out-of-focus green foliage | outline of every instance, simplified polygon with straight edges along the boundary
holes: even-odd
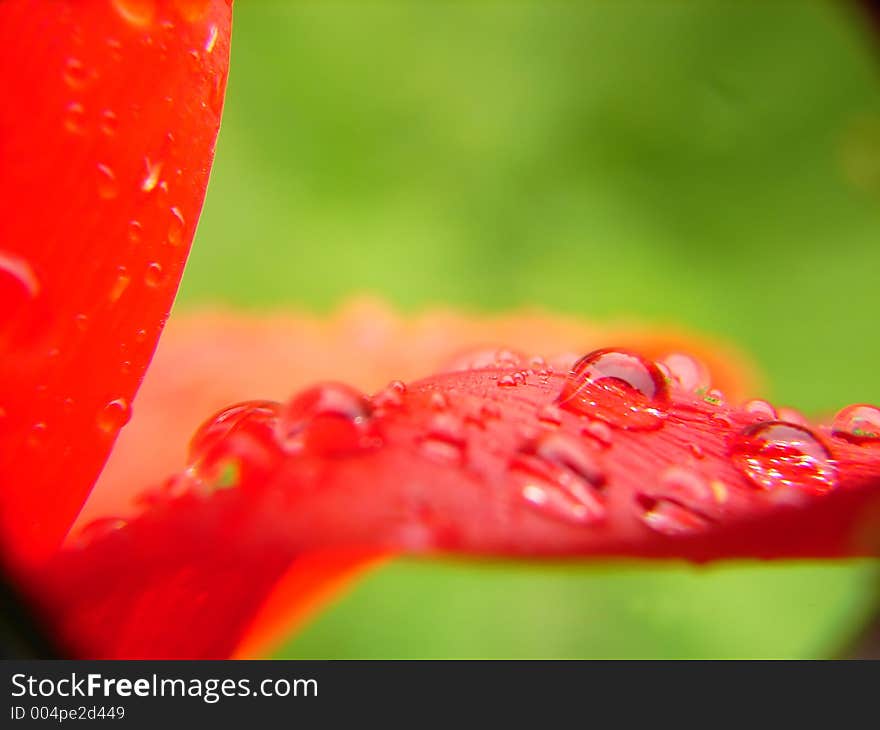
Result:
[[[408,310],[438,303],[493,310],[529,305],[601,319],[627,317],[686,326],[728,337],[753,354],[769,376],[770,398],[814,411],[831,410],[848,401],[879,401],[880,221],[880,39],[875,48],[853,8],[835,2],[722,2],[270,2],[237,2],[231,83],[213,182],[181,296],[181,307],[220,301],[248,307],[330,308],[351,293],[371,291]],[[821,655],[856,629],[873,591],[871,566],[731,567],[711,570],[499,567],[408,563],[379,572],[286,649],[294,655],[608,656]]]

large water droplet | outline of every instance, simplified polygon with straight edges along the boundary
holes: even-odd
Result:
[[[323,383],[301,392],[284,405],[280,413],[277,430],[279,442],[286,451],[299,453],[306,451],[319,455],[340,455],[356,452],[372,445],[368,432],[371,410],[370,402],[360,393],[347,385],[337,383]]]
[[[661,427],[666,414],[662,409],[668,401],[668,389],[665,378],[655,364],[634,353],[609,349],[603,349],[591,353],[575,363],[558,399],[559,406],[577,414],[604,421],[615,427],[631,430],[651,430]]]
[[[880,443],[880,408],[867,404],[855,404],[847,407],[838,412],[832,421],[832,435],[856,443],[865,443],[869,442]]]
[[[747,426],[734,440],[731,453],[733,461],[756,487],[766,490],[789,488],[812,494],[824,494],[835,488],[837,481],[837,466],[828,449],[813,432],[802,426],[780,421],[773,421]]]
[[[99,429],[106,433],[114,433],[121,429],[130,420],[131,414],[131,409],[128,401],[124,398],[119,398],[111,401],[100,411],[97,417],[97,424]]]

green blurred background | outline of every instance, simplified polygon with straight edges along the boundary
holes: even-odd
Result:
[[[650,323],[683,325],[728,338],[752,354],[769,378],[767,397],[819,414],[853,401],[880,402],[878,318],[880,301],[880,42],[853,5],[818,1],[488,2],[309,2],[237,0],[229,94],[211,189],[178,304],[180,310],[219,302],[261,310],[287,307],[328,311],[352,293],[374,292],[407,312],[442,303],[480,311],[532,306],[602,320],[631,316]],[[872,612],[878,589],[876,562],[731,566],[699,568],[629,564],[519,565],[400,561],[374,574],[286,646],[279,655],[317,657],[829,657],[854,637]]]

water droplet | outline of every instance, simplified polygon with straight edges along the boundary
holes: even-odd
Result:
[[[111,168],[104,164],[97,164],[98,177],[97,186],[99,197],[106,200],[115,198],[119,193],[118,184],[115,175]]]
[[[145,329],[138,329],[135,334],[135,342],[142,343],[146,341],[148,333]]]
[[[103,134],[109,136],[113,136],[118,130],[119,123],[116,115],[111,109],[105,109],[101,114],[100,128]]]
[[[117,276],[109,293],[109,298],[111,302],[115,302],[119,300],[131,281],[131,278],[126,267],[120,266],[117,270]]]
[[[559,426],[562,422],[562,413],[560,408],[554,404],[547,404],[539,409],[537,416],[539,421],[552,425]]]
[[[512,376],[514,375],[506,374],[497,379],[497,387],[515,387],[517,384],[517,380]]]
[[[384,409],[397,408],[401,407],[403,403],[403,397],[406,392],[406,386],[401,380],[395,380],[390,382],[387,386],[372,397],[372,402],[375,407]]]
[[[753,416],[760,421],[768,421],[777,420],[778,416],[774,407],[768,401],[760,399],[753,399],[743,405],[743,410]]]
[[[837,485],[837,466],[829,451],[816,435],[805,427],[780,421],[772,421],[747,426],[735,439],[732,446],[732,460],[756,487],[767,490],[783,487],[792,488],[810,494],[825,494]]]
[[[72,57],[67,59],[63,72],[63,79],[68,86],[74,89],[80,89],[89,81],[89,72],[81,60]]]
[[[661,360],[658,364],[664,366],[674,386],[686,392],[692,393],[709,388],[711,384],[710,375],[707,367],[699,360],[689,355],[682,353],[672,353]]]
[[[82,104],[77,102],[73,102],[68,104],[65,110],[64,121],[64,126],[67,131],[74,134],[84,134],[86,130],[85,110]]]
[[[147,267],[144,276],[144,280],[148,287],[159,287],[165,280],[164,272],[161,266],[158,262],[150,262]]]
[[[163,164],[160,162],[152,163],[149,158],[144,158],[146,173],[141,183],[141,190],[148,193],[154,190],[159,181]]]
[[[452,372],[466,370],[493,369],[515,368],[521,366],[526,358],[520,353],[505,349],[489,348],[481,348],[475,350],[471,350],[457,356],[443,368],[446,372]]]
[[[74,316],[74,323],[77,329],[82,332],[86,331],[88,327],[88,316],[83,313],[79,313]]]
[[[299,393],[283,406],[279,416],[277,431],[279,442],[285,450],[296,453],[306,451],[320,455],[340,455],[359,451],[371,445],[368,432],[371,410],[370,404],[362,394],[347,385],[336,383],[324,383],[312,387]]]
[[[655,364],[633,353],[603,348],[584,357],[576,363],[566,381],[558,400],[561,407],[574,413],[603,421],[613,426],[629,430],[651,430],[661,427],[666,414],[658,409],[668,402],[668,390],[665,379]]]
[[[111,401],[99,412],[97,419],[97,424],[99,429],[106,433],[115,433],[129,422],[131,415],[131,409],[128,401],[124,398],[119,398]]]
[[[179,246],[183,243],[185,230],[185,221],[183,216],[177,207],[170,207],[171,220],[168,231],[168,243],[173,246]]]
[[[143,234],[143,228],[140,222],[136,220],[129,221],[128,230],[128,238],[131,243],[136,245],[141,242]]]
[[[0,251],[0,308],[3,312],[2,324],[0,324],[0,331],[6,331],[13,323],[37,297],[40,291],[40,283],[28,262],[14,254]]]
[[[547,516],[583,525],[592,524],[604,518],[606,513],[605,506],[594,488],[604,483],[604,474],[585,446],[575,439],[560,433],[553,433],[525,442],[511,462],[510,468],[516,479],[521,483],[520,492],[526,502]]]
[[[832,435],[855,443],[880,442],[880,408],[867,404],[854,404],[843,409],[837,413],[832,422]]]
[[[613,435],[611,430],[606,423],[598,421],[591,421],[581,427],[581,435],[589,437],[595,440],[598,444],[604,448],[609,448],[612,444]]]
[[[27,438],[27,444],[32,448],[42,448],[46,443],[48,435],[48,425],[44,422],[39,422],[34,424],[31,428]]]
[[[449,402],[447,397],[444,393],[438,392],[433,392],[430,397],[429,401],[431,408],[437,411],[441,411],[446,410],[449,406]]]
[[[645,525],[656,532],[669,536],[675,536],[692,534],[704,531],[710,526],[710,522],[698,513],[672,501],[647,497],[638,498],[640,510],[640,518]]]
[[[459,465],[465,462],[465,453],[466,443],[464,425],[456,416],[448,413],[439,413],[432,418],[426,435],[420,442],[420,449],[423,454],[435,461]]]
[[[95,541],[116,533],[127,526],[127,521],[118,517],[104,517],[92,521],[83,526],[77,533],[74,539],[74,543],[79,547],[83,547]]]
[[[802,426],[808,426],[809,423],[807,418],[799,411],[795,409],[787,407],[783,407],[778,410],[778,420]]]
[[[204,48],[205,52],[209,54],[213,52],[219,34],[219,30],[217,24],[212,24],[209,29],[208,37],[205,43]]]
[[[155,0],[113,0],[113,7],[122,18],[127,22],[136,26],[146,26],[152,23],[155,17],[156,11],[156,5]]]
[[[705,458],[705,454],[703,448],[698,444],[691,442],[687,444],[692,455],[697,459],[701,460]]]

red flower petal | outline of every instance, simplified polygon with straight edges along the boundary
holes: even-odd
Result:
[[[736,557],[831,557],[880,553],[880,439],[868,438],[860,425],[858,442],[827,430],[767,419],[769,406],[736,408],[724,405],[722,393],[690,392],[668,367],[669,375],[634,353],[601,351],[575,365],[574,376],[507,362],[480,369],[446,373],[409,385],[393,384],[368,400],[344,386],[329,383],[299,395],[284,405],[262,402],[225,411],[199,431],[189,469],[145,497],[146,511],[137,519],[61,554],[41,581],[61,634],[86,654],[105,656],[224,656],[233,650],[290,562],[326,550],[357,556],[402,551],[413,553],[459,552],[490,556],[631,556],[702,561]]]
[[[203,201],[222,106],[228,61],[231,12],[229,0],[65,1],[46,3],[9,0],[0,5],[0,197],[7,205],[0,219],[0,304],[4,312],[0,343],[0,414],[3,437],[0,443],[0,532],[18,559],[39,560],[59,543],[79,509],[130,412],[130,406],[172,302]]]

